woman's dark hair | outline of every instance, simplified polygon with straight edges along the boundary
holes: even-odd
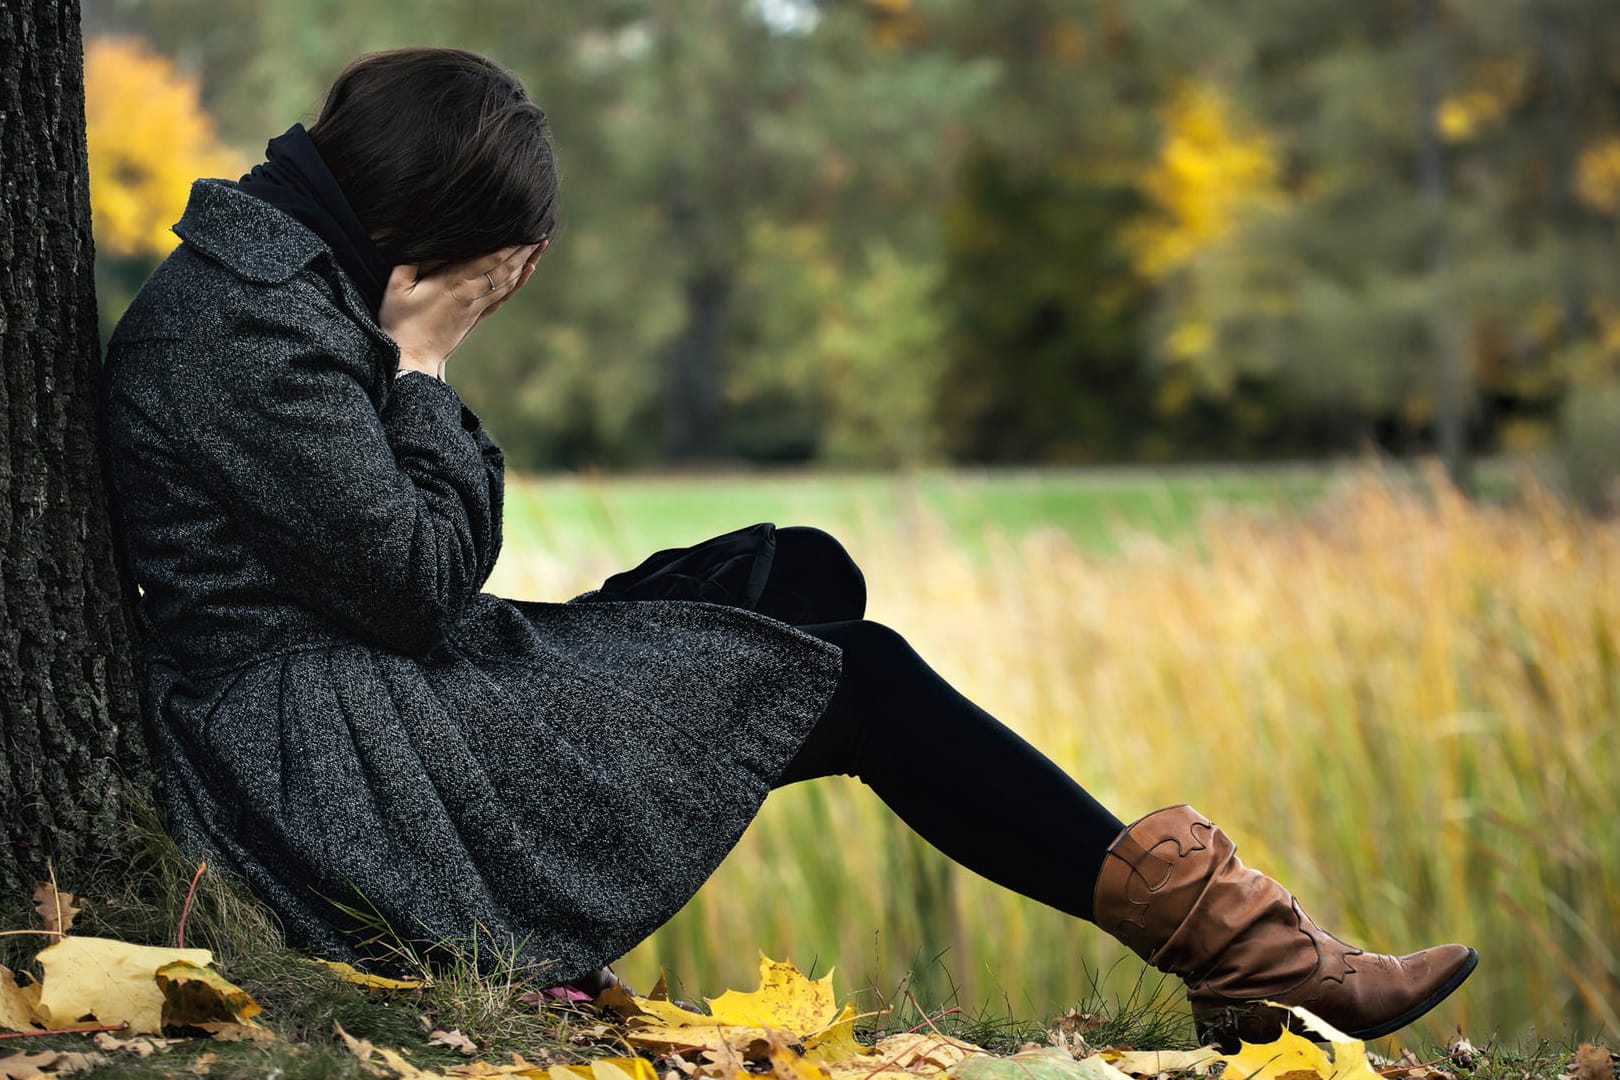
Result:
[[[558,182],[544,115],[515,75],[488,57],[456,48],[408,47],[365,54],[348,64],[333,82],[309,136],[380,249],[393,263],[458,262],[510,245],[539,242],[551,234],[556,224]]]

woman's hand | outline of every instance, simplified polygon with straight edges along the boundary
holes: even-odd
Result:
[[[391,274],[379,315],[379,324],[400,347],[400,370],[420,370],[442,379],[446,360],[481,320],[496,310],[527,281],[547,242],[509,247],[475,259],[443,266],[423,277],[421,264],[401,264]]]

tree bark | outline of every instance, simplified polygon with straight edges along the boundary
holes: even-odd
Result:
[[[1434,0],[1418,0],[1418,19],[1424,54],[1419,75],[1420,132],[1418,169],[1423,200],[1431,217],[1429,225],[1428,275],[1439,287],[1428,320],[1427,335],[1438,369],[1432,382],[1436,399],[1435,426],[1439,451],[1452,484],[1465,495],[1473,492],[1472,460],[1468,437],[1475,395],[1468,344],[1449,290],[1448,203],[1443,154],[1437,120],[1441,97],[1441,49]]]
[[[665,401],[664,451],[667,461],[689,463],[714,460],[716,450],[716,421],[719,410],[720,357],[724,346],[724,323],[730,295],[730,278],[720,269],[700,268],[683,282],[687,323],[670,345]]]
[[[88,184],[80,10],[76,0],[23,0],[0,8],[0,229],[0,408],[6,420],[0,443],[0,825],[6,846],[0,853],[0,903],[22,898],[50,861],[63,888],[119,850],[119,824],[130,792],[151,793],[133,666],[134,628],[115,565],[98,428],[98,379],[100,366]]]

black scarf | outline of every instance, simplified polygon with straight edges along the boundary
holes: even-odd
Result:
[[[239,189],[272,204],[304,224],[329,246],[339,266],[347,273],[368,303],[373,317],[378,315],[393,265],[374,243],[301,123],[295,123],[283,134],[268,141],[265,162],[255,166],[238,180]]]

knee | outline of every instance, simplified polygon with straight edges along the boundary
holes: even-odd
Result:
[[[883,623],[867,619],[848,622],[841,644],[845,652],[845,665],[878,672],[892,672],[916,655],[908,641],[897,631]]]
[[[866,587],[863,573],[840,542],[830,534],[820,529],[806,526],[788,526],[775,531],[776,548],[771,570],[758,606],[760,612],[795,624],[803,624],[858,619],[865,615]]]

